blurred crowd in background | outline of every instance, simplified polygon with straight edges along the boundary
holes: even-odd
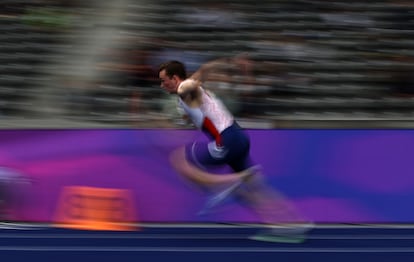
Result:
[[[339,126],[365,126],[369,123],[384,123],[391,120],[398,127],[399,123],[410,124],[414,118],[414,2],[401,0],[358,1],[354,0],[265,0],[259,2],[250,0],[208,1],[186,0],[115,0],[111,1],[93,0],[2,0],[0,4],[1,37],[0,48],[0,127],[56,127],[99,126],[145,128],[186,127],[176,110],[176,100],[159,88],[158,65],[167,60],[176,59],[184,62],[189,72],[196,70],[203,63],[213,59],[246,54],[250,61],[242,71],[230,63],[210,73],[204,86],[216,93],[245,127],[262,128],[295,127],[303,123],[319,127],[331,122]]]

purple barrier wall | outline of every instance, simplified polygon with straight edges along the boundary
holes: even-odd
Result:
[[[235,202],[229,203],[218,212],[204,216],[196,216],[207,197],[182,180],[171,168],[168,162],[168,154],[174,149],[195,139],[204,139],[203,134],[188,130],[1,130],[0,135],[0,166],[15,169],[33,180],[33,185],[16,188],[19,203],[14,213],[17,220],[39,222],[53,222],[60,195],[64,187],[73,186],[125,189],[132,193],[138,219],[145,222],[259,222],[258,218],[251,212]],[[414,151],[414,131],[410,130],[249,130],[252,142],[252,156],[261,165],[271,184],[289,196],[303,213],[316,222],[339,223],[383,223],[414,222],[414,212],[411,207],[414,197],[414,168],[412,162]]]

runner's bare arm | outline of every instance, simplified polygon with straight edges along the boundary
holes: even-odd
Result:
[[[206,80],[206,76],[213,70],[224,68],[228,67],[229,63],[233,59],[229,58],[219,58],[221,59],[214,60],[206,63],[201,66],[197,71],[192,74],[189,78],[194,80],[198,82],[203,82]]]
[[[247,53],[243,53],[232,57],[221,58],[219,59],[213,60],[202,65],[196,72],[192,74],[189,78],[199,82],[203,82],[206,80],[206,76],[213,70],[221,69],[225,69],[230,67],[233,66],[239,67],[240,69],[244,71],[248,71],[249,68],[250,70],[252,64]]]

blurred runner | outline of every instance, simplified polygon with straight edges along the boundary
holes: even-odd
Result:
[[[199,186],[202,190],[213,195],[202,210],[201,214],[221,203],[230,196],[237,197],[241,202],[261,216],[267,229],[252,238],[258,240],[292,242],[298,242],[304,239],[304,234],[311,228],[311,224],[305,221],[291,203],[280,193],[275,191],[267,184],[259,166],[250,158],[250,140],[246,131],[239,126],[233,116],[225,106],[214,94],[203,88],[201,84],[210,70],[226,64],[232,63],[244,70],[247,66],[251,66],[251,62],[246,56],[239,56],[232,58],[227,58],[215,60],[202,65],[200,69],[188,78],[184,63],[177,61],[169,61],[161,65],[159,69],[159,76],[162,88],[170,94],[177,95],[179,108],[183,115],[190,120],[200,130],[206,134],[210,141],[196,141],[174,151],[170,159],[173,167],[185,178]],[[208,171],[208,167],[229,166],[235,172],[231,174],[215,174]]]

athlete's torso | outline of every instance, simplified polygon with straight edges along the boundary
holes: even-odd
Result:
[[[232,125],[234,121],[234,117],[232,115],[220,100],[211,93],[207,91],[201,87],[199,87],[199,103],[197,107],[189,107],[179,96],[179,105],[186,113],[197,128],[201,129],[206,118],[211,121],[217,131],[220,133],[228,127]]]

